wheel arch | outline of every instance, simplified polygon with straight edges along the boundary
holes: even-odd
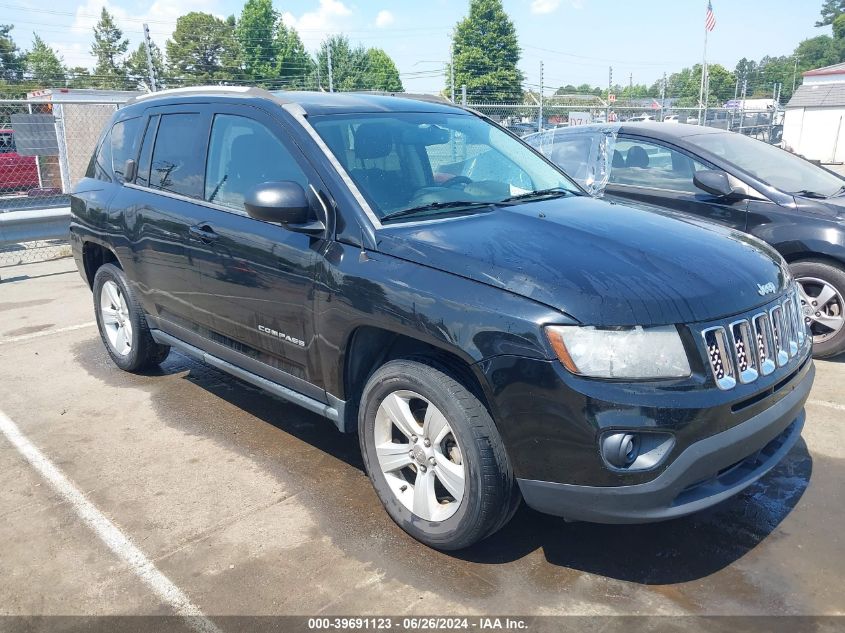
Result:
[[[496,417],[486,381],[476,365],[454,352],[414,337],[375,326],[364,325],[357,328],[350,334],[344,352],[342,383],[346,405],[344,411],[344,432],[357,432],[360,394],[372,374],[380,367],[389,361],[401,358],[413,358],[431,362],[460,382],[475,395],[490,412],[495,422]]]
[[[93,288],[94,279],[97,271],[103,264],[110,263],[123,270],[123,267],[115,253],[111,248],[101,243],[89,239],[83,241],[82,248],[82,259],[84,268],[85,278],[88,283],[89,288]]]

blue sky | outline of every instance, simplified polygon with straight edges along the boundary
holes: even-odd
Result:
[[[566,83],[606,85],[609,64],[613,66],[614,82],[627,83],[630,73],[635,83],[651,83],[663,75],[701,61],[706,0],[652,0],[646,3],[617,0],[504,0],[505,8],[515,23],[523,52],[521,66],[529,84],[538,85],[540,61],[544,63],[545,86],[549,92]],[[345,32],[355,42],[383,48],[396,60],[407,91],[434,92],[443,86],[442,70],[448,57],[451,28],[467,13],[468,0],[274,0],[274,5],[288,23],[297,27],[307,48],[313,50],[328,33]],[[163,44],[173,30],[177,16],[189,11],[206,11],[221,16],[240,13],[241,0],[83,0],[53,0],[48,4],[9,0],[0,0],[0,22],[15,24],[14,35],[20,47],[29,47],[33,30],[62,54],[67,64],[90,66],[91,29],[104,3],[135,46],[141,40],[142,22],[148,21],[154,39]],[[709,37],[708,60],[733,68],[739,58],[790,54],[801,40],[831,31],[813,27],[822,0],[712,0],[718,24]]]

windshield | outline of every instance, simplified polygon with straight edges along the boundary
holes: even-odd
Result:
[[[782,191],[804,195],[808,193],[829,197],[839,192],[845,181],[833,174],[795,155],[761,141],[736,133],[724,133],[720,134],[703,134],[686,137],[688,142],[721,157],[764,182]]]
[[[473,211],[498,203],[512,203],[535,196],[567,195],[580,192],[575,184],[524,144],[477,116],[461,113],[379,113],[375,114],[334,115],[311,117],[312,125],[348,173],[377,215],[383,219],[414,215],[430,216]]]

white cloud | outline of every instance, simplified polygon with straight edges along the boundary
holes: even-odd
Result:
[[[133,51],[143,39],[142,28],[144,22],[149,22],[151,38],[164,51],[166,40],[171,37],[179,17],[191,11],[199,11],[212,12],[222,19],[213,9],[217,3],[206,0],[154,0],[143,13],[134,13],[108,0],[85,0],[84,4],[77,6],[73,23],[64,41],[57,41],[51,44],[54,48],[64,56],[66,65],[91,67],[95,61],[89,52],[93,35],[93,28],[99,19],[103,6],[112,15],[118,27],[130,41],[129,53]]]
[[[316,10],[305,12],[298,18],[290,12],[286,12],[281,16],[285,24],[293,27],[297,30],[304,41],[316,43],[323,40],[327,35],[344,30],[344,19],[352,14],[352,10],[340,0],[319,0],[319,5]]]
[[[382,10],[378,12],[375,21],[375,26],[381,28],[387,27],[394,23],[395,19],[394,15],[390,11],[386,10]]]
[[[559,6],[561,0],[533,0],[530,7],[531,13],[538,14],[548,14],[554,12]]]

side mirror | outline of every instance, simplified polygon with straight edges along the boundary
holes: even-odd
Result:
[[[698,188],[712,195],[722,197],[730,197],[740,193],[730,182],[727,174],[721,171],[715,170],[702,170],[695,173],[693,180],[694,185]]]
[[[124,166],[124,175],[123,173],[124,181],[131,183],[135,180],[137,173],[137,162],[133,159],[127,159]]]
[[[320,232],[325,228],[322,222],[312,218],[310,205],[304,190],[298,183],[290,181],[260,183],[247,193],[244,200],[245,209],[250,217],[268,222],[278,223],[291,230],[308,233]]]

